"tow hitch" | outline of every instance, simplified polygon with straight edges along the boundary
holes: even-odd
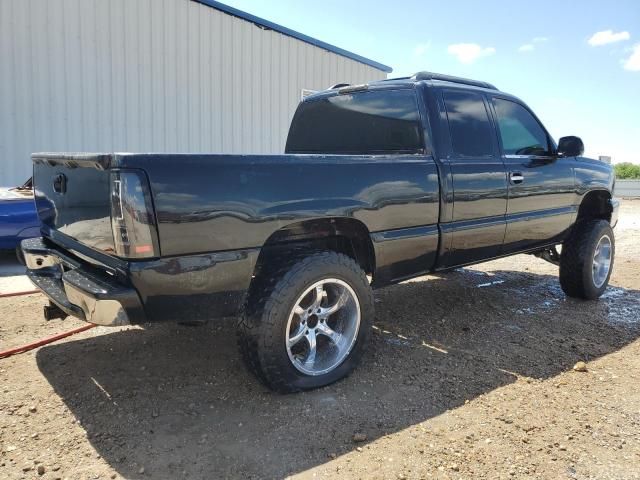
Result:
[[[59,319],[64,320],[69,315],[61,309],[56,305],[50,302],[49,305],[45,305],[43,308],[43,313],[45,320],[49,321],[55,319]]]

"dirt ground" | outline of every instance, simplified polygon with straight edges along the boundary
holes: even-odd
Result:
[[[0,479],[284,478],[512,478],[627,479],[640,477],[640,201],[625,201],[617,230],[617,259],[610,288],[599,302],[568,300],[558,286],[557,268],[533,257],[523,255],[441,275],[422,278],[377,291],[374,336],[361,366],[347,379],[318,391],[284,396],[268,392],[244,369],[235,345],[233,318],[201,327],[165,325],[111,329],[100,327],[32,352],[0,360]],[[0,299],[0,350],[82,325],[77,320],[43,322],[41,294]],[[587,372],[572,371],[577,361],[587,361]]]

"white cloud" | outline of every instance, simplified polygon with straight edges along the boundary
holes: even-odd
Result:
[[[531,52],[535,50],[536,49],[536,45],[548,42],[550,38],[546,37],[534,37],[530,42],[522,45],[518,48],[519,53],[520,52]]]
[[[631,54],[624,62],[623,66],[625,70],[634,71],[640,71],[640,43],[633,45],[631,50]]]
[[[432,42],[428,41],[430,42],[418,44],[414,49],[414,55],[417,56],[423,56],[430,47]]]
[[[519,52],[530,52],[534,50],[535,48],[533,44],[525,44],[521,46],[518,49]]]
[[[447,51],[450,54],[455,56],[462,64],[471,64],[480,58],[493,55],[497,51],[492,47],[483,47],[477,44],[471,43],[460,43],[458,44],[453,44],[448,46]]]
[[[588,41],[589,45],[594,46],[599,46],[617,42],[631,39],[628,31],[615,32],[615,33],[611,30],[606,30],[597,32],[590,37]]]

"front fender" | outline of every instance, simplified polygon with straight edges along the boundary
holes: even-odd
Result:
[[[592,191],[605,190],[612,196],[615,179],[615,174],[612,166],[599,161],[585,158],[578,158],[574,165],[576,192],[580,198]]]

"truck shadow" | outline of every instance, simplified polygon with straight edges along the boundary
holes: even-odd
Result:
[[[107,333],[101,336],[44,347],[36,354],[39,368],[84,428],[95,450],[125,478],[142,478],[139,469],[144,466],[146,478],[280,478],[317,466],[354,449],[353,433],[365,433],[369,441],[432,418],[482,394],[515,381],[520,376],[545,379],[571,368],[577,360],[590,360],[617,350],[640,337],[640,321],[635,317],[640,305],[640,292],[612,287],[599,302],[582,302],[564,298],[555,276],[496,270],[491,277],[463,270],[422,281],[412,281],[376,292],[377,315],[371,344],[361,366],[346,380],[320,390],[293,395],[276,395],[266,390],[244,368],[235,345],[233,318],[196,328],[165,325]]]

